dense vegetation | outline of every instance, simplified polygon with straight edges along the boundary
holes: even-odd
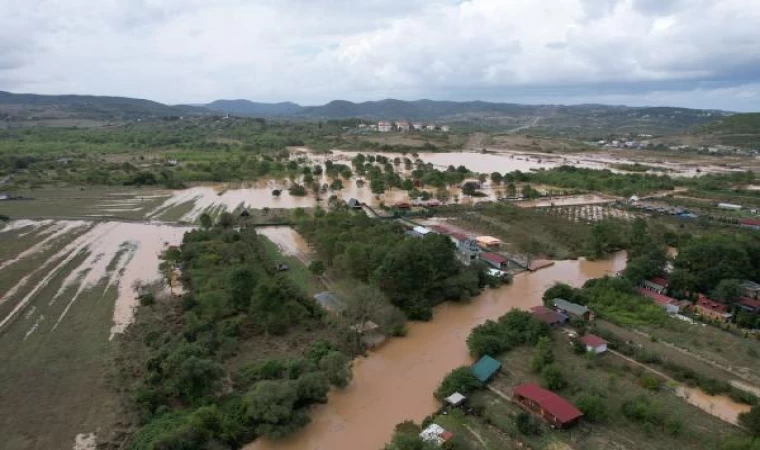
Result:
[[[392,302],[412,319],[430,319],[433,306],[445,300],[465,300],[478,293],[482,287],[491,281],[481,265],[464,266],[456,259],[454,246],[448,237],[435,234],[419,238],[406,236],[403,226],[397,222],[389,223],[341,210],[335,210],[321,217],[307,218],[300,222],[298,229],[312,243],[328,268],[343,275],[378,287]]]
[[[537,345],[542,337],[550,336],[550,330],[548,325],[536,319],[529,312],[513,310],[494,321],[489,320],[473,329],[467,339],[468,349],[473,356],[479,357],[487,354],[495,357],[520,345]]]
[[[121,359],[121,374],[137,374],[137,379],[124,378],[141,426],[131,442],[131,449],[162,449],[235,448],[259,436],[281,437],[309,422],[306,408],[311,404],[326,401],[326,395],[331,386],[344,387],[350,380],[350,358],[329,341],[316,340],[298,357],[258,360],[240,364],[228,364],[229,359],[239,352],[242,344],[288,333],[295,329],[315,331],[326,327],[324,313],[281,274],[277,273],[262,243],[252,229],[233,230],[230,221],[221,219],[216,226],[187,232],[180,248],[171,248],[165,252],[163,266],[169,274],[173,266],[181,266],[183,283],[187,291],[180,299],[155,300],[143,298],[144,310],[123,344],[127,353]]]

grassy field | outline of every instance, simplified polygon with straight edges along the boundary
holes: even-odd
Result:
[[[75,258],[47,282],[31,300],[24,312],[0,330],[0,433],[3,450],[50,449],[71,449],[78,433],[95,433],[99,435],[119,419],[119,398],[107,385],[113,348],[108,339],[116,291],[114,287],[109,288],[103,283],[83,292],[72,305],[57,328],[53,327],[67,306],[74,293],[75,286],[65,292],[51,306],[50,301],[59,290],[64,279],[85,258],[83,253]],[[6,293],[22,274],[30,273],[75,236],[74,234],[64,236],[33,257],[25,258],[0,271],[0,292]],[[0,235],[0,259],[16,256],[20,250],[35,244],[34,232],[24,237],[8,232]],[[42,271],[32,276],[27,285],[18,291],[14,299],[27,295],[49,272]],[[5,317],[12,302],[7,302],[0,312],[0,317]]]
[[[594,423],[584,418],[576,427],[562,431],[552,431],[543,424],[541,436],[524,436],[517,431],[514,418],[522,409],[486,389],[474,395],[470,402],[483,408],[482,418],[478,420],[481,430],[490,429],[491,433],[481,432],[498,442],[487,445],[488,449],[509,448],[513,439],[518,439],[528,444],[530,448],[543,450],[568,449],[591,450],[600,449],[711,449],[727,437],[740,434],[734,427],[687,403],[665,387],[657,391],[647,390],[638,383],[642,370],[611,354],[605,354],[592,358],[574,353],[566,336],[556,334],[554,346],[555,360],[570,384],[559,393],[575,403],[583,395],[595,395],[601,399],[607,410],[607,418]],[[491,383],[494,388],[508,395],[515,385],[527,382],[540,382],[540,376],[530,369],[535,349],[522,347],[510,352],[501,359],[503,363],[502,373]],[[674,432],[632,422],[621,413],[621,405],[626,401],[640,396],[648,399],[665,418],[666,423],[677,421],[680,431]],[[472,416],[456,420],[461,425],[472,423]]]
[[[758,352],[758,341],[753,337],[742,337],[712,326],[698,324],[674,323],[672,327],[664,328],[647,328],[637,331],[622,328],[601,320],[598,325],[601,329],[609,331],[627,341],[631,341],[677,363],[718,379],[736,379],[743,378],[753,384],[760,386],[760,356]]]
[[[147,188],[143,189],[135,188],[111,187],[100,186],[78,188],[70,187],[12,191],[13,195],[24,197],[22,200],[0,201],[0,213],[13,218],[27,218],[46,217],[57,218],[76,217],[80,218],[119,217],[130,219],[143,219],[147,213],[161,204],[164,200],[170,196],[170,192]]]

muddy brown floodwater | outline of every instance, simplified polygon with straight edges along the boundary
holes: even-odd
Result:
[[[541,304],[541,297],[547,287],[559,281],[579,286],[589,279],[615,273],[625,266],[625,253],[619,253],[609,260],[595,261],[561,261],[550,267],[531,274],[518,275],[512,285],[486,291],[466,304],[445,303],[436,308],[433,321],[423,323],[410,323],[408,336],[392,340],[366,358],[358,358],[354,364],[352,383],[345,389],[331,391],[327,404],[314,407],[311,413],[312,421],[304,430],[289,438],[277,441],[261,439],[245,447],[246,450],[319,450],[380,449],[389,439],[396,424],[408,419],[418,422],[436,410],[438,404],[431,395],[445,374],[458,366],[471,363],[466,344],[466,338],[473,327],[489,319],[495,319],[514,308],[525,309]]]

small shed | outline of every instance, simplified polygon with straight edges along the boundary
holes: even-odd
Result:
[[[501,362],[487,355],[484,355],[470,368],[474,376],[481,382],[486,383],[491,380],[500,369],[501,367]]]
[[[248,209],[243,209],[240,214],[240,217],[243,218],[247,218],[251,216],[251,215]]]
[[[361,201],[360,203],[358,199],[352,198],[347,202],[347,206],[352,209],[361,209]]]
[[[579,318],[585,320],[589,320],[593,319],[593,313],[589,309],[584,306],[576,304],[560,298],[555,298],[552,302],[556,309],[558,311],[570,317],[574,317]]]
[[[319,305],[326,310],[333,313],[340,314],[346,309],[346,305],[335,296],[335,295],[328,291],[325,291],[314,295],[314,298]]]
[[[598,354],[606,352],[607,348],[608,342],[600,337],[592,334],[586,334],[580,338],[581,343],[583,343],[586,347],[586,352],[592,352]]]
[[[426,227],[422,226],[414,226],[412,230],[413,233],[418,236],[423,237],[433,232],[432,230]]]
[[[449,396],[444,399],[445,402],[450,405],[454,407],[457,407],[464,403],[466,399],[466,397],[460,393],[459,392],[455,392]]]

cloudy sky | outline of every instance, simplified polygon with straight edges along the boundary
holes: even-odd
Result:
[[[209,0],[0,0],[0,90],[53,94],[74,93],[142,97],[169,103],[199,103],[221,98],[244,98],[265,102],[290,100],[305,104],[319,104],[334,99],[360,101],[386,98],[508,101],[523,103],[604,103],[638,105],[670,105],[760,112],[760,0]]]

